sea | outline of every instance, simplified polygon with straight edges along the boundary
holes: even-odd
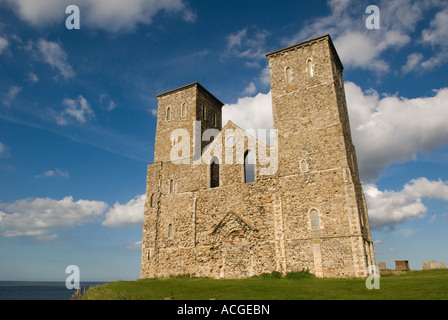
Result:
[[[0,281],[0,300],[70,300],[70,299],[76,291],[75,289],[67,289],[65,282],[49,281]],[[80,282],[80,289],[81,293],[88,289],[89,287],[103,284],[107,282]]]

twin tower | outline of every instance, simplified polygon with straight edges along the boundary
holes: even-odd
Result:
[[[270,68],[273,122],[276,132],[275,139],[267,146],[230,121],[222,127],[222,103],[197,82],[159,95],[154,163],[148,165],[141,265],[141,278],[148,278],[182,274],[219,278],[247,277],[267,272],[278,271],[283,273],[307,269],[319,277],[362,277],[366,275],[368,266],[375,264],[366,204],[359,178],[355,149],[352,143],[342,76],[343,68],[330,37],[326,35],[267,54]]]

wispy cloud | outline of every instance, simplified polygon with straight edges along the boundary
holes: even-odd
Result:
[[[47,63],[52,67],[58,70],[65,80],[74,77],[75,73],[73,70],[72,66],[67,63],[67,55],[61,46],[61,45],[55,42],[44,40],[46,39],[39,39],[37,43],[37,48],[40,54],[43,61]]]
[[[35,175],[35,178],[41,178],[54,177],[58,177],[66,179],[70,178],[69,177],[69,173],[67,172],[56,168],[55,170],[49,170],[39,174]]]
[[[109,98],[107,94],[101,94],[99,98],[100,102],[100,104],[104,110],[111,111],[117,108],[117,106],[115,102],[111,99]]]
[[[260,67],[260,60],[265,59],[265,55],[268,50],[266,48],[266,40],[270,33],[269,31],[263,29],[261,30],[254,28],[245,28],[234,33],[230,34],[226,37],[226,46],[222,57],[234,56],[246,60],[246,66],[253,67]]]
[[[3,104],[7,106],[11,106],[10,105],[15,98],[22,89],[21,87],[15,86],[11,86],[8,91],[4,94]]]
[[[9,156],[8,148],[7,146],[0,142],[0,157],[5,157]]]
[[[0,37],[0,54],[2,54],[2,53],[7,47],[9,43],[7,39],[3,37]]]
[[[28,78],[26,80],[34,84],[35,83],[39,82],[39,79],[37,75],[31,72],[28,74]]]

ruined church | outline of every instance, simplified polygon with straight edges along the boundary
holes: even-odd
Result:
[[[329,35],[325,35],[267,54],[270,70],[273,124],[274,130],[269,143],[250,134],[232,122],[222,123],[222,102],[197,82],[158,95],[157,127],[155,141],[154,162],[148,165],[141,262],[141,278],[147,278],[186,274],[201,277],[228,278],[248,277],[267,272],[278,271],[282,273],[307,269],[318,277],[362,277],[367,275],[367,266],[375,264],[373,247],[366,204],[359,176],[355,150],[352,142],[342,75],[343,67]]]

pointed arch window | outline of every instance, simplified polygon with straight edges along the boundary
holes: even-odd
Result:
[[[319,215],[317,210],[316,209],[312,209],[310,213],[311,226],[312,230],[320,230]]]
[[[213,158],[211,161],[210,168],[210,188],[220,187],[219,186],[219,162],[218,158],[214,157]]]
[[[255,180],[255,159],[253,151],[249,150],[247,150],[244,155],[244,181],[245,183],[254,182]]]
[[[291,70],[288,66],[285,71],[285,74],[286,84],[290,84],[291,82]]]
[[[308,59],[307,62],[308,74],[311,79],[313,76],[313,70],[312,63],[311,59]]]
[[[171,179],[169,181],[169,193],[174,193],[174,181],[175,180]]]

